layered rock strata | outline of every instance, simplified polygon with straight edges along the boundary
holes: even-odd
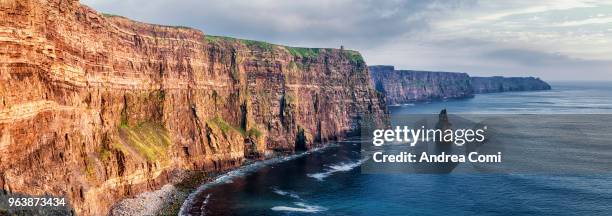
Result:
[[[465,73],[441,72],[418,71],[404,70],[395,70],[393,66],[370,66],[371,82],[378,91],[386,95],[387,101],[390,105],[400,104],[423,101],[458,98],[466,98],[473,97],[473,91],[470,77]]]
[[[499,76],[489,77],[470,77],[467,73],[445,72],[418,71],[404,70],[395,70],[394,66],[377,65],[368,67],[370,71],[372,84],[380,92],[386,95],[388,104],[393,105],[416,102],[446,99],[472,98],[475,94],[514,91],[525,91],[550,90],[552,86],[538,78],[530,77],[503,77]]]
[[[367,68],[359,53],[347,50],[298,48],[275,45],[262,42],[207,36],[200,31],[188,28],[146,24],[115,16],[105,16],[73,0],[2,0],[0,6],[0,186],[4,192],[37,195],[47,194],[67,197],[78,215],[104,215],[118,199],[156,188],[169,181],[174,171],[181,170],[219,171],[239,166],[248,158],[264,158],[277,152],[286,153],[308,149],[320,143],[356,134],[363,124],[386,124],[387,116],[384,99],[370,85]]]
[[[519,91],[529,91],[548,90],[552,89],[550,85],[544,81],[538,78],[532,77],[509,77],[495,76],[493,77],[472,77],[472,85],[475,93],[494,93],[498,92]]]

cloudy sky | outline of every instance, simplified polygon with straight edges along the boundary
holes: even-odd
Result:
[[[369,65],[382,64],[394,65],[400,69],[468,72],[475,75],[536,76],[548,80],[612,80],[612,1],[566,0],[519,0],[513,1],[457,0],[453,1],[369,0],[215,0],[81,0],[81,2],[103,12],[120,15],[140,21],[159,24],[188,26],[203,30],[206,34],[220,35],[259,40],[294,46],[317,47],[338,47],[343,44],[347,49],[360,50]]]

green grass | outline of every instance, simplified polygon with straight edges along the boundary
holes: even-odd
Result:
[[[228,123],[222,118],[217,116],[217,117],[214,118],[210,120],[210,122],[218,127],[222,132],[224,136],[228,136],[226,135],[230,132],[229,131],[234,129],[235,128]]]
[[[232,131],[237,133],[246,138],[252,136],[256,136],[254,137],[259,138],[264,135],[263,134],[260,130],[254,127],[252,127],[248,130],[244,130],[243,128],[231,125],[222,118],[218,116],[213,118],[208,121],[210,125],[215,125],[222,131],[223,135],[223,136],[227,137]]]
[[[99,158],[104,162],[109,162],[112,156],[112,151],[109,149],[105,147],[101,147],[98,151]]]
[[[256,128],[252,128],[248,131],[248,135],[251,136],[256,136],[254,137],[259,138],[264,134],[261,131]]]
[[[111,147],[120,151],[125,155],[130,155],[129,151],[126,146],[119,142],[114,142],[116,143],[113,143]]]
[[[227,42],[231,42],[240,43],[248,47],[252,48],[256,47],[264,51],[272,51],[278,47],[282,47],[288,51],[291,55],[300,58],[317,58],[325,51],[329,52],[334,49],[328,48],[315,48],[295,47],[279,45],[274,44],[262,41],[235,38],[223,36],[205,35],[205,41],[209,43],[218,43],[223,41]],[[342,53],[353,63],[358,64],[365,63],[360,53],[356,51],[352,50],[342,50]]]
[[[169,25],[161,25],[163,26],[172,28],[185,29],[194,29],[191,27],[179,25],[175,26]]]
[[[223,41],[227,42],[231,42],[240,43],[251,48],[258,48],[265,51],[273,51],[273,50],[277,45],[262,41],[251,40],[245,39],[241,39],[223,36],[206,35],[204,38],[206,42],[211,43],[218,43]]]
[[[154,123],[142,123],[136,126],[131,126],[123,125],[119,128],[120,136],[123,142],[119,143],[113,146],[123,151],[129,151],[128,148],[136,152],[136,153],[150,162],[160,161],[167,158],[166,152],[171,144],[171,140],[168,132],[162,125]]]
[[[318,58],[320,54],[323,49],[319,48],[312,48],[294,47],[290,47],[286,46],[285,48],[288,50],[291,55],[302,58]]]
[[[229,133],[232,131],[236,132],[242,135],[242,136],[246,136],[247,135],[246,131],[239,127],[232,126],[232,125],[228,123],[222,118],[218,116],[215,117],[209,120],[209,123],[213,125],[215,125],[222,131],[223,135],[223,136],[228,137]]]
[[[205,41],[209,43],[230,42],[240,43],[248,47],[253,48],[258,48],[264,51],[268,51],[269,52],[274,50],[275,48],[282,47],[288,51],[292,55],[296,57],[303,58],[318,58],[321,54],[324,49],[328,51],[333,50],[328,48],[313,48],[295,47],[279,45],[261,41],[234,38],[230,37],[222,36],[206,35],[204,38]]]
[[[125,17],[118,15],[107,13],[101,13],[102,16],[105,17],[109,18],[114,17],[118,17],[125,18]]]
[[[95,178],[95,161],[93,157],[88,156],[86,161],[86,165],[85,169],[87,177],[90,178]]]
[[[297,64],[295,61],[291,61],[288,66],[289,69],[293,70],[297,69],[301,69],[302,66]]]
[[[129,120],[127,110],[124,106],[120,114],[120,128],[128,128],[129,126]]]
[[[357,64],[361,64],[365,63],[362,56],[359,52],[351,50],[345,50],[344,52],[351,63]]]
[[[207,42],[211,43],[215,43],[223,41],[235,42],[240,40],[238,39],[224,36],[206,35],[205,34],[204,40]]]
[[[250,40],[242,39],[240,41],[244,44],[249,47],[257,47],[265,51],[271,51],[275,48],[273,47],[279,46],[265,42],[261,41]]]

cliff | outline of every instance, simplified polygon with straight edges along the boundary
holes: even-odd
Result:
[[[207,36],[200,31],[188,28],[146,24],[115,16],[104,16],[74,0],[2,0],[0,7],[0,188],[6,192],[36,195],[48,194],[67,197],[78,215],[105,215],[111,205],[121,198],[156,188],[168,181],[176,170],[220,171],[239,166],[248,158],[265,158],[277,152],[289,153],[310,148],[317,144],[356,134],[364,123],[384,124],[388,121],[384,99],[370,86],[368,70],[359,53],[347,50],[298,48],[275,45],[262,42]]]
[[[472,77],[472,83],[475,93],[492,93],[496,92],[519,91],[527,91],[546,90],[550,90],[551,86],[547,83],[538,78],[530,77],[507,77],[495,76],[493,77]]]
[[[475,94],[514,91],[523,91],[550,90],[551,86],[538,78],[530,77],[503,77],[499,76],[489,77],[471,77],[466,73],[444,72],[419,71],[401,70],[395,70],[394,66],[378,65],[368,67],[370,72],[372,85],[375,86],[376,90],[386,95],[388,104],[392,105],[415,102],[445,99],[471,98]]]
[[[470,78],[467,73],[439,72],[401,70],[395,70],[393,66],[370,66],[369,69],[372,83],[378,91],[386,95],[387,101],[390,105],[441,99],[462,98],[466,98],[473,97],[473,91]]]

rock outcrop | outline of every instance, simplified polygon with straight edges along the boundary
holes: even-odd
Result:
[[[473,97],[473,91],[470,78],[467,73],[439,72],[400,70],[395,70],[393,66],[369,66],[372,83],[378,91],[386,95],[388,104],[392,105],[415,102],[445,99],[462,98],[468,98]]]
[[[470,98],[475,94],[514,91],[523,91],[550,90],[551,86],[545,82],[538,78],[530,77],[503,77],[499,76],[489,77],[470,77],[467,73],[445,72],[418,71],[404,70],[395,70],[394,66],[380,65],[368,67],[370,72],[372,85],[375,85],[376,90],[386,95],[388,105],[394,105],[415,102],[427,101],[445,99],[451,99]]]
[[[472,77],[472,85],[475,92],[479,94],[482,93],[508,92],[509,91],[529,91],[546,90],[550,90],[551,86],[547,83],[538,78],[532,77],[509,77],[496,76],[492,77]]]
[[[368,70],[359,53],[347,50],[298,48],[275,45],[262,42],[207,36],[200,31],[188,28],[145,24],[114,16],[105,16],[73,0],[2,0],[0,6],[0,186],[4,192],[37,195],[48,194],[67,197],[78,215],[105,215],[112,204],[121,198],[156,188],[167,182],[175,170],[219,171],[238,166],[247,158],[262,158],[277,152],[289,153],[357,133],[363,123],[384,124],[388,121],[384,99],[370,86]]]

